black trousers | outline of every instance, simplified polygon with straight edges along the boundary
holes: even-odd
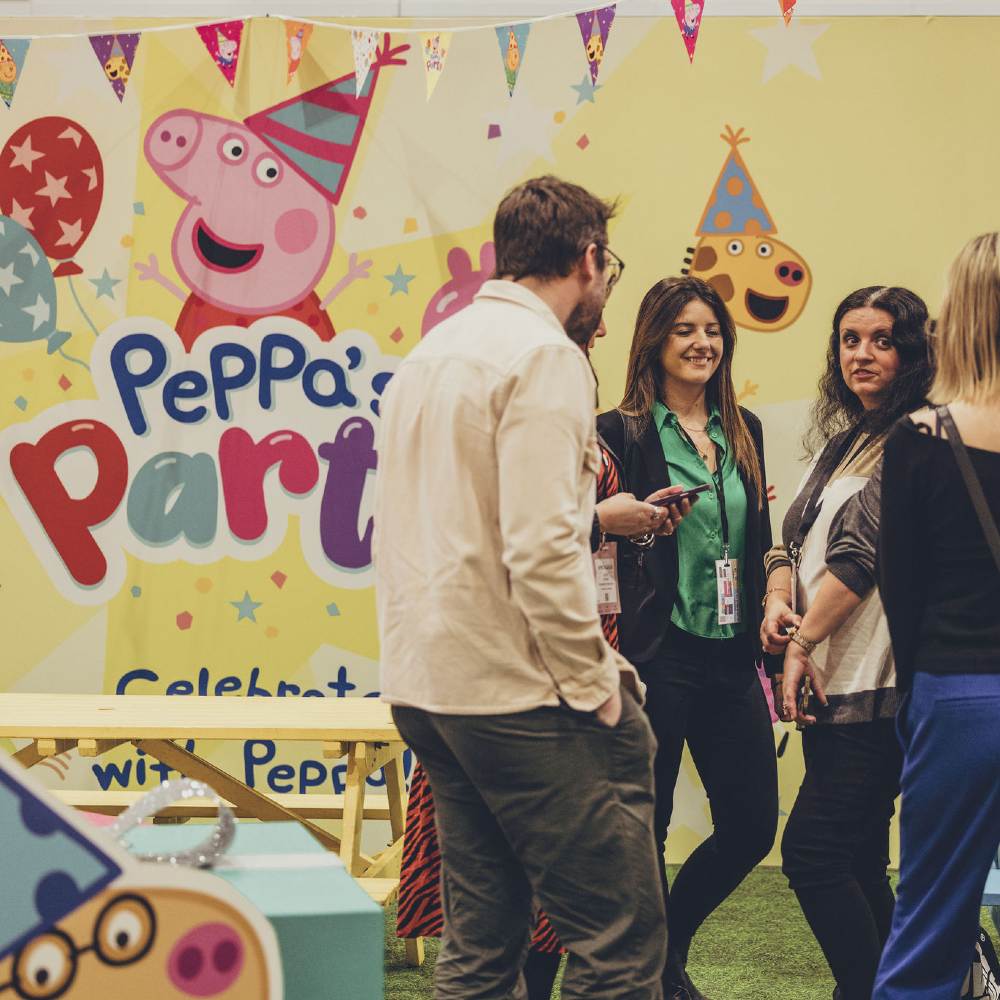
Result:
[[[843,1000],[870,1000],[879,959],[891,926],[894,900],[887,873],[889,861],[889,827],[900,785],[902,754],[893,718],[868,722],[814,725],[803,732],[805,775],[787,823],[782,842],[783,869],[837,981]]]
[[[522,1000],[527,992],[521,973],[533,928],[535,902],[542,907],[569,954],[561,990],[564,999],[661,1000],[661,975],[665,960],[665,925],[652,823],[653,810],[652,769],[654,743],[648,722],[634,699],[622,690],[623,714],[618,726],[610,730],[589,714],[562,707],[491,716],[447,716],[399,706],[392,710],[398,729],[427,771],[434,798],[442,862],[443,934],[434,978],[437,1000]]]
[[[724,640],[698,638],[672,626],[655,660],[637,667],[646,686],[646,709],[659,746],[654,764],[656,802],[653,828],[660,850],[661,872],[672,949],[685,961],[690,940],[704,920],[739,884],[772,847],[776,833],[778,812],[777,764],[770,714],[754,663],[748,636]],[[668,888],[663,848],[671,818],[674,793],[686,741],[708,797],[714,828],[713,833],[692,853]]]

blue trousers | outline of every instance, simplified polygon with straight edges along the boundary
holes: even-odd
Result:
[[[958,1000],[962,981],[973,959],[984,885],[1000,841],[1000,674],[940,676],[917,672],[911,693],[899,712],[898,728],[905,755],[902,778],[900,878],[891,932],[882,957],[872,1000]]]

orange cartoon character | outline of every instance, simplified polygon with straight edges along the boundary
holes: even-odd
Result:
[[[604,55],[604,45],[601,36],[599,23],[595,20],[593,32],[586,44],[586,51],[587,57],[590,62],[599,66],[603,59]]]
[[[18,66],[12,54],[3,41],[0,41],[0,97],[10,106],[16,86],[18,73]]]
[[[284,991],[274,930],[246,899],[219,878],[193,870],[140,863],[99,830],[87,826],[5,758],[0,761],[0,831],[5,849],[0,857],[0,879],[4,887],[4,919],[0,924],[0,996],[14,1000],[88,1000],[132,997],[147,1000],[190,1000],[199,996],[218,1000],[280,1000]]]
[[[722,138],[731,148],[697,230],[700,239],[695,247],[689,247],[683,271],[710,283],[725,301],[737,325],[754,331],[773,332],[789,327],[802,313],[812,287],[812,277],[805,259],[790,246],[774,238],[777,229],[751,177],[738,147],[749,141],[741,129],[736,133],[727,125]]]
[[[124,82],[128,81],[130,73],[130,68],[124,55],[120,54],[115,55],[113,54],[104,64],[105,73],[109,81],[113,82],[117,80]]]

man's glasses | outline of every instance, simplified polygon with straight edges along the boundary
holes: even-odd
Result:
[[[156,921],[153,911],[144,898],[130,894],[124,894],[117,897],[104,907],[95,921],[92,944],[77,946],[67,934],[59,929],[53,929],[30,940],[14,957],[11,982],[0,984],[0,994],[11,989],[20,1000],[54,1000],[69,989],[76,975],[79,956],[92,950],[103,964],[114,966],[129,965],[142,959],[149,951],[155,939]]]
[[[606,245],[597,244],[605,254],[605,270],[607,273],[606,291],[609,296],[614,287],[620,279],[625,267],[624,261],[619,257]]]

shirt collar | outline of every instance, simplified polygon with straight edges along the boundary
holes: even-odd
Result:
[[[501,279],[492,279],[483,283],[475,297],[476,301],[489,299],[508,302],[530,309],[565,335],[565,329],[552,310],[539,296],[523,285],[513,281]]]
[[[677,415],[658,399],[652,406],[652,415],[654,423],[658,431],[662,431],[667,424],[678,431],[681,426]],[[712,428],[721,428],[721,415],[717,405],[711,404],[707,427]]]

